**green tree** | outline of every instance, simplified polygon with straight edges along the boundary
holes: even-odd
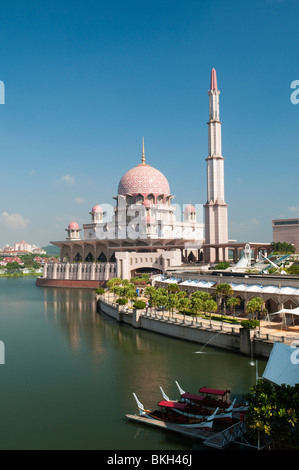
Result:
[[[169,285],[168,283],[167,290],[168,294],[178,293],[180,291],[180,287],[176,284],[174,284],[170,283]]]
[[[295,253],[295,248],[292,244],[285,242],[272,242],[270,245],[272,254],[273,253],[284,254],[290,254]]]
[[[264,301],[259,297],[252,297],[248,302],[246,307],[246,311],[256,317],[255,319],[257,320],[259,315],[263,309]]]
[[[229,297],[233,295],[233,290],[230,284],[226,283],[221,283],[216,286],[216,294],[220,300],[220,305],[224,304],[223,305],[223,314],[226,315],[226,302]]]
[[[299,450],[299,426],[298,422],[299,416],[299,385],[291,386],[283,384],[279,386],[264,380],[259,380],[257,384],[252,388],[246,399],[248,400],[249,406],[246,416],[247,428],[251,435],[256,439],[260,436],[261,438],[265,437],[270,438],[273,449],[292,449]]]
[[[227,302],[227,305],[230,309],[233,314],[234,317],[235,315],[235,311],[236,307],[240,305],[241,303],[240,299],[235,297],[230,297]]]
[[[117,285],[121,285],[122,284],[122,280],[121,279],[116,277],[117,278],[114,278],[110,279],[107,283],[107,287],[110,288],[113,286]]]
[[[201,298],[197,296],[193,296],[192,298],[192,294],[190,300],[191,302],[191,311],[195,313],[197,319],[197,316],[199,312],[204,310],[204,306],[203,308],[204,303],[202,299]]]
[[[183,298],[179,299],[178,307],[183,311],[184,317],[184,323],[185,321],[186,312],[189,310],[190,310],[191,304],[191,300],[187,297],[181,297]]]
[[[9,271],[19,271],[21,268],[17,261],[13,262],[8,262],[6,265],[6,269]]]
[[[288,268],[286,268],[287,273],[290,274],[299,275],[299,266],[295,264],[294,264]]]
[[[204,306],[204,311],[209,313],[210,315],[210,326],[211,324],[211,317],[212,313],[213,313],[217,312],[218,308],[217,302],[211,298],[206,300],[205,299]]]
[[[156,291],[156,288],[153,286],[149,286],[147,287],[146,287],[145,291],[145,295],[149,300],[149,306],[152,307],[153,305],[153,303],[152,298]]]
[[[104,294],[105,290],[104,288],[100,287],[96,289],[96,294],[100,295]]]
[[[172,294],[168,295],[167,302],[167,307],[171,312],[173,318],[173,316],[174,309],[176,309],[177,308],[179,304],[179,300],[178,295],[174,293],[175,294]]]

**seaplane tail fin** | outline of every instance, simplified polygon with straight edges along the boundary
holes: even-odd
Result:
[[[219,407],[217,407],[212,415],[210,415],[207,419],[207,421],[210,421],[214,419],[219,410]]]
[[[236,401],[236,397],[228,408],[227,411],[228,412],[232,411]]]
[[[143,404],[140,402],[135,393],[133,393],[133,395],[136,401],[137,405],[139,409],[140,414],[145,413],[145,410]]]
[[[169,401],[171,401],[167,395],[165,393],[162,387],[160,385],[160,389],[162,393],[164,400]]]
[[[177,381],[175,381],[176,384],[178,388],[181,395],[185,393],[186,392],[182,389]]]

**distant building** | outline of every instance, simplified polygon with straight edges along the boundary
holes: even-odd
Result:
[[[272,220],[273,236],[273,242],[284,242],[289,243],[294,245],[296,252],[299,252],[299,218],[294,218],[290,219],[278,219]]]
[[[28,254],[46,254],[45,250],[33,244],[27,243],[26,241],[22,240],[23,241],[16,242],[13,246],[9,245],[8,244],[1,249],[0,250],[0,255],[5,256],[25,255]]]

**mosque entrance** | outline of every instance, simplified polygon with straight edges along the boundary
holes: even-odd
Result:
[[[162,274],[162,271],[156,268],[145,267],[143,268],[138,268],[134,270],[131,271],[131,277],[142,277],[142,275],[147,274],[151,275],[149,276],[156,274]]]

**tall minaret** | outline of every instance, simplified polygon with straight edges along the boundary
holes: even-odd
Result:
[[[221,125],[219,111],[219,98],[220,92],[217,86],[217,81],[216,70],[213,68],[211,72],[211,79],[210,90],[208,91],[209,99],[208,145],[207,172],[207,201],[205,205],[205,243],[209,245],[219,245],[228,243],[228,238],[227,205],[224,198],[224,159],[222,155],[221,140]],[[205,251],[205,260],[210,262],[226,260],[227,256],[227,249],[220,247],[207,247]]]

